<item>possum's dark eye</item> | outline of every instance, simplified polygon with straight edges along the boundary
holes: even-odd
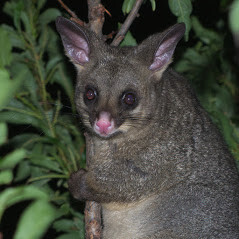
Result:
[[[135,95],[131,93],[126,93],[128,94],[124,94],[123,99],[124,103],[128,105],[133,105],[135,103],[136,99]]]
[[[128,108],[132,108],[136,107],[137,103],[137,98],[135,93],[131,92],[125,92],[124,94],[123,92],[122,99],[123,100],[121,100],[124,106],[126,106]]]
[[[96,99],[98,95],[97,90],[92,87],[86,87],[84,95],[84,100],[86,104],[89,103],[93,103]]]
[[[94,90],[90,89],[88,89],[86,93],[85,94],[85,95],[88,100],[92,100],[95,99],[96,95],[96,92]]]

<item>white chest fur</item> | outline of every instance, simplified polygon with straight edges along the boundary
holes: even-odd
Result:
[[[125,204],[112,203],[108,204],[102,204],[103,214],[103,221],[104,225],[103,234],[103,239],[133,239],[144,238],[144,235],[149,233],[151,234],[154,227],[154,216],[155,200],[154,196],[145,200],[143,200],[135,203]]]

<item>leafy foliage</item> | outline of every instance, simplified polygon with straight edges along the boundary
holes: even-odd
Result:
[[[73,77],[68,70],[58,36],[53,28],[52,22],[62,13],[56,8],[46,8],[47,0],[8,0],[2,10],[10,17],[12,24],[0,26],[0,153],[0,223],[5,216],[10,217],[8,209],[23,202],[27,204],[20,216],[13,226],[17,230],[12,234],[14,239],[22,238],[26,239],[49,238],[65,239],[84,238],[84,229],[83,216],[72,203],[66,185],[66,181],[72,171],[85,166],[85,145],[82,135],[79,130],[74,103],[74,90],[72,82]],[[225,19],[221,18],[219,23],[212,30],[205,27],[197,17],[193,15],[193,5],[196,0],[168,0],[168,6],[172,14],[176,16],[178,21],[185,22],[187,29],[186,39],[190,41],[186,48],[182,47],[179,55],[174,65],[177,71],[182,72],[192,83],[202,103],[222,131],[229,146],[235,157],[239,160],[239,139],[238,96],[238,67],[232,61],[231,52],[225,50],[232,39],[226,39],[227,26],[225,28]],[[136,0],[123,0],[122,9],[124,15],[128,14]],[[136,40],[129,31],[121,45],[136,45]],[[232,7],[230,22],[233,29],[238,23],[238,15]],[[154,12],[156,8],[156,0],[145,1],[144,8],[148,2]],[[229,6],[230,1],[224,0],[222,4],[225,8]],[[234,0],[234,5],[238,6],[238,1]],[[0,225],[0,231],[5,231]]]
[[[238,0],[234,0],[234,1],[230,7],[229,21],[232,32],[237,33],[239,32],[239,2]]]
[[[168,1],[169,7],[170,9],[173,14],[178,17],[178,22],[184,22],[186,26],[186,36],[185,34],[186,40],[188,40],[189,34],[190,28],[191,30],[191,25],[190,16],[192,11],[192,7],[191,0],[170,0]]]
[[[4,189],[0,194],[0,215],[4,214],[4,210],[21,201],[32,201],[22,214],[13,238],[41,238],[51,223],[70,217],[82,222],[82,215],[70,208],[69,194],[66,185],[66,180],[71,172],[76,170],[79,166],[84,167],[84,141],[77,127],[73,101],[73,88],[71,80],[66,71],[61,50],[58,49],[58,37],[56,33],[49,25],[57,16],[61,15],[59,10],[51,8],[43,10],[44,1],[14,0],[6,2],[3,11],[13,18],[13,26],[2,24],[0,31],[0,46],[3,50],[0,54],[0,89],[1,101],[0,123],[1,135],[0,140],[1,144],[7,144],[16,149],[11,152],[0,157],[0,183],[9,187]],[[22,129],[22,133],[14,133],[10,140],[7,140],[7,124],[17,130],[18,128]],[[70,114],[64,109],[61,100],[62,95],[69,98],[70,108]],[[48,87],[54,87],[57,91],[57,98],[48,91]],[[73,227],[65,232],[66,235],[74,233],[75,229]],[[84,232],[83,227],[77,233],[83,236]],[[32,184],[24,186],[24,181]],[[56,207],[63,209],[56,212]]]
[[[123,4],[122,5],[122,12],[125,14],[131,13],[129,12],[132,10],[133,6],[136,1],[137,0],[124,0]],[[156,7],[156,0],[150,0],[151,6],[152,6],[152,10],[155,11]]]

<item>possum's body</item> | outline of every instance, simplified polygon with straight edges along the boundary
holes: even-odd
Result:
[[[178,24],[159,34],[151,36],[138,46],[130,48],[117,48],[106,45],[91,32],[64,18],[57,18],[57,28],[61,35],[67,54],[77,67],[78,75],[76,90],[76,105],[92,143],[89,147],[92,153],[87,171],[80,170],[72,175],[69,181],[69,188],[74,197],[80,200],[96,201],[102,204],[103,214],[103,239],[214,239],[239,239],[239,178],[235,163],[217,128],[213,125],[207,114],[201,106],[187,81],[181,76],[168,67],[177,43],[183,35],[185,29],[183,24]]]

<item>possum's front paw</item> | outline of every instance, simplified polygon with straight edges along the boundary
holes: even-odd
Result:
[[[87,174],[86,170],[82,169],[81,169],[76,172],[72,173],[68,181],[68,185],[70,193],[72,194],[74,198],[80,200],[80,201],[91,200],[92,196],[92,195],[87,185],[86,180],[86,174]]]

